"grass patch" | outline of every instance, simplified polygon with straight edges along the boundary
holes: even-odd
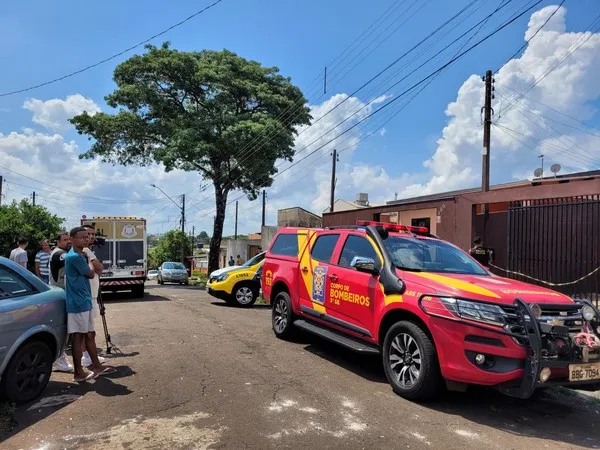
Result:
[[[13,415],[17,408],[15,404],[2,402],[0,404],[0,433],[4,433],[12,431],[15,425],[15,423],[13,419]]]
[[[256,304],[263,305],[268,305],[268,304],[265,299],[261,296],[259,296],[256,301]]]

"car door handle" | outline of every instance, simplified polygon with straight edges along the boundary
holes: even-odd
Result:
[[[301,268],[303,269],[301,269],[303,273],[308,273],[308,269],[305,265],[304,267]]]
[[[338,276],[336,274],[333,274],[329,275],[329,277],[332,281],[337,282],[338,280]]]

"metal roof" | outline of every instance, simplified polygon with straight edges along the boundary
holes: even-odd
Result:
[[[580,172],[570,174],[553,176],[529,180],[524,180],[499,184],[490,186],[490,190],[498,190],[524,186],[541,184],[545,182],[559,180],[563,182],[569,180],[585,179],[591,177],[595,177],[600,176],[600,170],[594,170],[592,171]],[[442,200],[453,198],[459,195],[481,192],[481,187],[476,187],[433,194],[390,201],[386,202],[386,205],[397,205]]]

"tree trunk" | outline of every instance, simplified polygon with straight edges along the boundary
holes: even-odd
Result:
[[[215,186],[216,213],[212,236],[210,243],[208,267],[208,271],[209,275],[213,271],[219,269],[220,248],[222,239],[223,227],[226,212],[227,192]]]

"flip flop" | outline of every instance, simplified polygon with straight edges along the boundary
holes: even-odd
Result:
[[[74,379],[74,381],[79,383],[88,381],[89,380],[93,378],[95,378],[94,373],[95,372],[88,372],[87,376],[85,378],[81,379]]]
[[[110,374],[117,372],[117,369],[113,367],[109,366],[102,371],[97,373],[93,372],[94,376],[93,378],[97,378],[98,376]]]

